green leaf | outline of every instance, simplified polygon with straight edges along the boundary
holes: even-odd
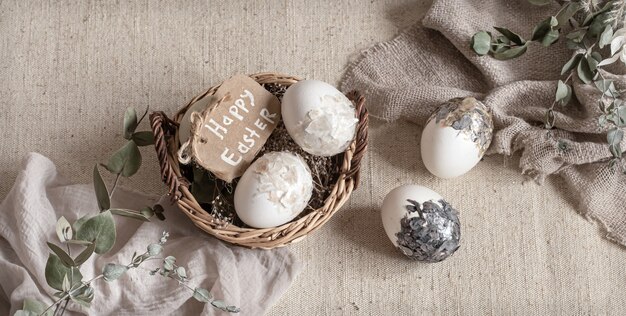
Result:
[[[494,27],[494,28],[508,39],[513,42],[519,45],[523,45],[525,44],[525,40],[519,35],[513,32],[508,29],[500,27]]]
[[[482,56],[488,53],[491,46],[491,35],[485,31],[481,31],[476,33],[472,36],[471,43],[471,47],[474,51],[477,54]]]
[[[606,94],[611,90],[615,90],[615,86],[613,80],[609,80],[601,79],[600,80],[596,80],[594,83],[597,88],[597,89]]]
[[[593,74],[596,70],[599,62],[595,59],[593,55],[589,55],[588,57],[587,55],[587,60],[589,67]]]
[[[561,8],[561,10],[557,13],[556,17],[558,22],[558,27],[563,27],[576,13],[576,12],[580,10],[580,6],[578,2],[570,2]]]
[[[163,262],[163,269],[166,271],[171,271],[174,269],[174,265],[176,260],[176,258],[172,256],[169,256],[165,258]]]
[[[525,43],[525,45],[512,48],[507,50],[500,53],[495,53],[494,52],[493,57],[499,60],[506,60],[518,57],[525,53],[527,49],[527,45]]]
[[[145,217],[144,215],[135,211],[126,209],[122,209],[112,208],[114,209],[110,209],[111,213],[115,215],[122,216],[142,221],[147,222],[149,222],[149,218]]]
[[[125,177],[129,177],[135,174],[138,170],[141,165],[142,158],[139,150],[136,143],[133,141],[129,141],[121,148],[111,156],[107,164],[107,169],[112,172],[117,174],[120,173]]]
[[[66,242],[70,244],[81,245],[86,246],[92,244],[92,242],[91,242],[80,240],[72,239],[74,240],[70,240]]]
[[[45,273],[46,281],[51,288],[61,291],[64,276],[68,275],[73,284],[80,283],[83,277],[79,270],[75,267],[69,268],[62,263],[58,256],[54,254],[50,254],[47,261],[45,269]]]
[[[544,47],[547,47],[551,45],[556,42],[559,38],[559,30],[553,29],[555,30],[551,30],[542,38],[541,43]]]
[[[573,55],[571,59],[566,63],[562,69],[561,74],[562,75],[576,68],[578,65],[580,61],[583,56],[583,54],[579,53],[574,55]]]
[[[539,41],[543,39],[550,30],[552,30],[552,25],[553,21],[556,21],[556,18],[552,17],[550,17],[542,21],[536,26],[535,27],[532,33],[531,38],[532,41]]]
[[[90,256],[94,253],[96,245],[95,243],[91,243],[76,257],[74,261],[77,266],[81,265],[88,260]]]
[[[240,308],[239,308],[235,306],[227,306],[226,309],[227,312],[234,313],[239,313],[241,311]]]
[[[613,37],[613,30],[611,25],[607,25],[601,35],[598,43],[600,48],[602,48],[607,45],[610,45],[611,42]]]
[[[52,316],[53,314],[53,310],[51,309],[47,311],[44,314],[44,312],[47,308],[46,304],[37,300],[29,298],[26,298],[23,303],[23,310],[29,312],[34,313],[34,315]],[[18,315],[17,313],[14,315]]]
[[[68,278],[67,274],[66,274],[63,279],[62,286],[62,291],[65,292],[69,292],[71,287],[70,282]]]
[[[211,305],[216,308],[222,310],[226,311],[227,306],[225,302],[220,300],[215,300],[211,302]]]
[[[181,279],[186,279],[187,277],[186,271],[184,267],[177,267],[175,270],[176,275]]]
[[[86,286],[76,291],[70,297],[73,301],[79,304],[88,308],[90,307],[94,297],[94,292],[93,288],[89,286]]]
[[[541,6],[547,5],[553,2],[551,1],[553,0],[528,0],[531,4]]]
[[[581,59],[580,63],[578,64],[577,71],[578,76],[581,80],[582,81],[587,84],[592,82],[594,75],[588,63],[587,59]]]
[[[556,102],[560,102],[562,104],[567,104],[571,98],[572,94],[572,90],[570,86],[566,84],[561,80],[559,80],[558,83],[556,92],[555,99]]]
[[[570,39],[573,41],[577,43],[581,43],[585,36],[587,31],[586,29],[581,29],[570,33],[566,35],[566,38]]]
[[[96,196],[99,209],[102,211],[106,210],[110,208],[110,200],[108,191],[99,171],[97,165],[95,165],[93,173],[94,189]]]
[[[102,254],[108,252],[114,245],[116,237],[115,223],[110,211],[105,211],[89,219],[83,224],[81,226],[77,232],[77,239],[86,241],[95,242],[95,252],[98,254]]]
[[[626,124],[626,106],[619,106],[617,110],[617,125],[620,127],[624,127]]]
[[[137,115],[136,111],[133,107],[129,107],[126,111],[124,117],[123,127],[124,129],[124,138],[130,140],[137,127],[138,123],[137,119]]]
[[[555,125],[555,118],[554,111],[551,109],[550,109],[546,112],[545,123],[545,127],[548,129],[550,129],[554,127]]]
[[[79,219],[75,221],[72,227],[75,232],[79,230],[82,225],[83,224],[89,219],[88,215],[85,215],[79,218]]]
[[[195,288],[194,292],[193,297],[194,298],[199,301],[205,303],[209,303],[213,298],[213,297],[208,290],[201,288]]]
[[[616,145],[611,145],[610,144],[609,149],[612,155],[616,158],[621,158],[623,152],[620,145],[618,144]]]
[[[48,247],[51,249],[54,254],[56,254],[63,264],[67,267],[71,267],[75,266],[74,260],[62,249],[56,245],[49,242],[47,242]]]
[[[104,275],[104,279],[109,282],[117,279],[121,277],[128,269],[126,266],[112,263],[109,263],[104,266],[102,274]]]
[[[65,242],[72,239],[73,235],[73,232],[70,224],[65,217],[61,216],[58,220],[56,224],[56,232],[58,237],[61,242]]]
[[[208,173],[208,172],[201,168],[195,166],[192,167],[193,171],[193,182],[191,186],[191,193],[194,197],[199,203],[210,203],[213,199],[213,193],[215,189],[215,182]]]
[[[149,131],[144,131],[140,132],[137,132],[132,135],[132,140],[139,146],[144,146],[153,145],[155,141],[153,133]]]
[[[139,211],[140,214],[146,218],[150,218],[155,215],[155,213],[153,209],[151,207],[147,206],[143,208]]]
[[[147,248],[148,252],[150,256],[156,256],[160,254],[161,253],[163,249],[162,245],[158,244],[150,244]]]
[[[611,129],[610,129],[607,134],[607,141],[609,145],[615,146],[619,145],[623,138],[624,134],[623,130],[619,128],[615,127]]]

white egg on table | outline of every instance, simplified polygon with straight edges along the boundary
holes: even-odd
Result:
[[[250,165],[240,179],[235,189],[234,200],[235,211],[240,219],[249,226],[257,228],[269,228],[284,224],[292,220],[306,208],[311,197],[313,188],[313,182],[310,170],[304,160],[298,155],[287,152],[271,152],[265,154]]]
[[[454,98],[441,105],[429,119],[424,128],[421,138],[421,154],[425,167],[434,175],[441,178],[453,178],[464,174],[473,168],[482,158],[492,140],[493,126],[491,114],[488,108],[481,102],[472,97],[465,98]]]
[[[281,113],[286,129],[294,141],[308,153],[320,156],[332,156],[343,152],[351,143],[355,136],[358,121],[354,104],[342,93],[334,87],[324,82],[316,80],[302,80],[290,86],[286,91],[282,100]]]
[[[396,188],[389,192],[383,202],[381,213],[384,229],[392,243],[406,256],[415,260],[429,262],[439,262],[450,256],[459,248],[461,233],[458,212],[437,193],[425,187],[417,185],[405,185]]]

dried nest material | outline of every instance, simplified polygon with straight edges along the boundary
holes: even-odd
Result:
[[[308,214],[311,210],[320,209],[331,192],[339,171],[335,157],[324,157],[312,155],[306,152],[292,140],[284,125],[281,121],[257,155],[257,159],[266,153],[278,151],[286,151],[300,155],[306,163],[311,171],[314,187],[311,198],[305,210],[298,217]],[[238,178],[231,183],[227,183],[200,167],[181,165],[181,170],[186,177],[192,181],[191,192],[203,208],[213,216],[224,223],[231,223],[241,227],[246,225],[237,218],[233,201],[235,188]],[[287,86],[271,83],[263,84],[264,88],[281,100]]]

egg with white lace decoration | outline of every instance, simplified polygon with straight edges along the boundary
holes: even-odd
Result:
[[[342,93],[334,87],[324,82],[316,80],[304,80],[291,85],[286,91],[282,100],[281,111],[282,119],[289,134],[295,142],[307,152],[314,155],[323,156],[333,156],[345,151],[354,138],[358,121],[354,104]]]
[[[493,131],[493,122],[489,108],[481,102],[471,96],[466,98],[454,98],[444,103],[434,112],[425,125],[421,138],[421,157],[426,168],[434,175],[441,178],[453,178],[465,174],[478,164],[491,142]]]
[[[437,193],[425,187],[417,185],[405,185],[396,188],[389,192],[383,202],[381,213],[384,229],[394,246],[410,259],[427,262],[439,262],[447,258],[459,249],[461,233],[459,216],[457,211]]]
[[[249,226],[257,228],[267,228],[279,226],[292,220],[306,208],[311,197],[313,189],[313,182],[311,173],[305,161],[298,155],[287,152],[271,152],[265,154],[252,163],[244,173],[237,184],[234,195],[234,207],[239,218]]]

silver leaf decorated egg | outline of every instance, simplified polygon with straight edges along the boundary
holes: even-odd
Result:
[[[439,262],[450,256],[459,248],[461,233],[458,212],[437,193],[425,187],[417,185],[405,185],[396,188],[389,192],[383,202],[381,214],[384,228],[391,242],[405,255],[411,259],[427,262]]]
[[[454,98],[441,105],[429,119],[424,128],[421,138],[421,154],[425,167],[434,175],[441,178],[453,178],[464,174],[473,168],[482,158],[492,140],[493,126],[491,114],[488,108],[481,102],[472,97],[465,98]]]
[[[354,138],[358,121],[354,104],[342,93],[334,87],[324,82],[316,80],[302,80],[290,86],[286,91],[282,100],[281,113],[286,129],[294,141],[308,153],[320,156],[332,156],[345,151]]]

